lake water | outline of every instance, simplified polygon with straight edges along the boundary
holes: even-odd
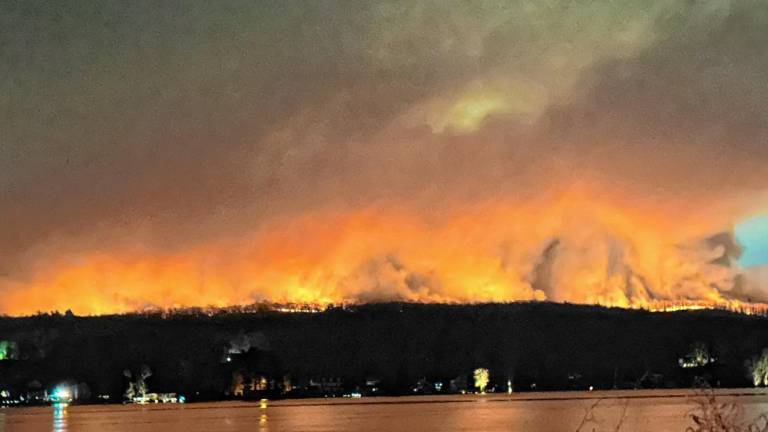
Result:
[[[266,409],[258,403],[230,402],[175,405],[128,405],[10,408],[0,410],[0,431],[7,432],[81,432],[195,432],[199,431],[342,432],[436,431],[443,432],[474,431],[490,432],[503,431],[575,431],[592,405],[594,421],[584,426],[583,431],[614,431],[617,422],[623,419],[621,431],[683,431],[691,422],[686,415],[693,407],[690,391],[635,391],[532,393],[500,395],[342,399],[314,399],[268,402]],[[758,390],[719,390],[718,402],[736,401],[744,409],[744,418],[751,419],[768,410],[768,393]]]

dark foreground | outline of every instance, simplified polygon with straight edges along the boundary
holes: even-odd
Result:
[[[58,315],[0,319],[0,389],[0,402],[12,400],[40,401],[64,383],[84,403],[121,401],[127,388],[142,376],[146,391],[176,393],[191,401],[242,399],[319,397],[348,394],[374,395],[455,394],[474,391],[473,370],[486,367],[490,373],[489,391],[504,393],[510,386],[518,392],[602,389],[688,388],[703,379],[715,387],[748,388],[753,385],[747,365],[768,346],[768,318],[717,311],[699,311],[664,313],[545,303],[466,305],[435,305],[394,303],[331,309],[321,313],[284,313],[266,310],[249,313],[217,313],[147,314],[93,317]]]
[[[0,412],[0,430],[24,432],[76,431],[81,432],[145,432],[154,431],[173,432],[234,431],[309,432],[350,432],[437,431],[446,432],[469,431],[499,432],[520,431],[575,431],[582,422],[586,412],[593,405],[594,421],[584,424],[582,430],[613,431],[621,421],[620,431],[636,432],[683,431],[692,424],[687,414],[693,408],[690,391],[639,390],[641,391],[540,393],[506,396],[476,395],[458,396],[343,399],[312,399],[272,402],[265,407],[259,403],[229,402],[178,405],[74,406],[63,408],[46,407],[6,409]],[[725,402],[736,402],[744,409],[744,418],[755,418],[768,407],[768,394],[746,390],[718,390],[718,400]]]

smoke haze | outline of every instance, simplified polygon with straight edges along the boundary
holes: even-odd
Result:
[[[12,315],[67,308],[79,313],[123,312],[153,306],[231,305],[262,300],[329,303],[344,301],[474,301],[547,300],[642,306],[656,300],[768,300],[765,269],[741,269],[732,230],[739,221],[767,212],[768,178],[768,5],[759,1],[642,1],[626,2],[370,2],[64,2],[11,1],[0,4],[0,292],[0,311]]]

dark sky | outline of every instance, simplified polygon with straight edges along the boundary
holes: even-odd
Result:
[[[761,1],[392,1],[388,2],[220,1],[7,1],[0,2],[0,285],[0,310],[13,314],[68,307],[86,313],[130,310],[147,306],[242,303],[262,299],[316,301],[399,299],[440,301],[546,299],[627,304],[683,297],[723,300],[743,295],[761,296],[765,271],[736,283],[739,265],[709,265],[731,248],[704,240],[768,209],[768,4]]]

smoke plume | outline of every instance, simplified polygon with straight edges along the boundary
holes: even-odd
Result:
[[[67,308],[79,313],[122,312],[150,307],[240,304],[263,300],[325,303],[390,300],[451,302],[545,300],[643,306],[658,301],[761,301],[766,298],[764,270],[739,268],[732,226],[745,218],[766,212],[768,144],[768,6],[760,1],[676,0],[577,3],[555,0],[538,2],[288,2],[89,3],[10,2],[0,6],[0,75],[3,85],[0,98],[0,311],[12,314]]]

